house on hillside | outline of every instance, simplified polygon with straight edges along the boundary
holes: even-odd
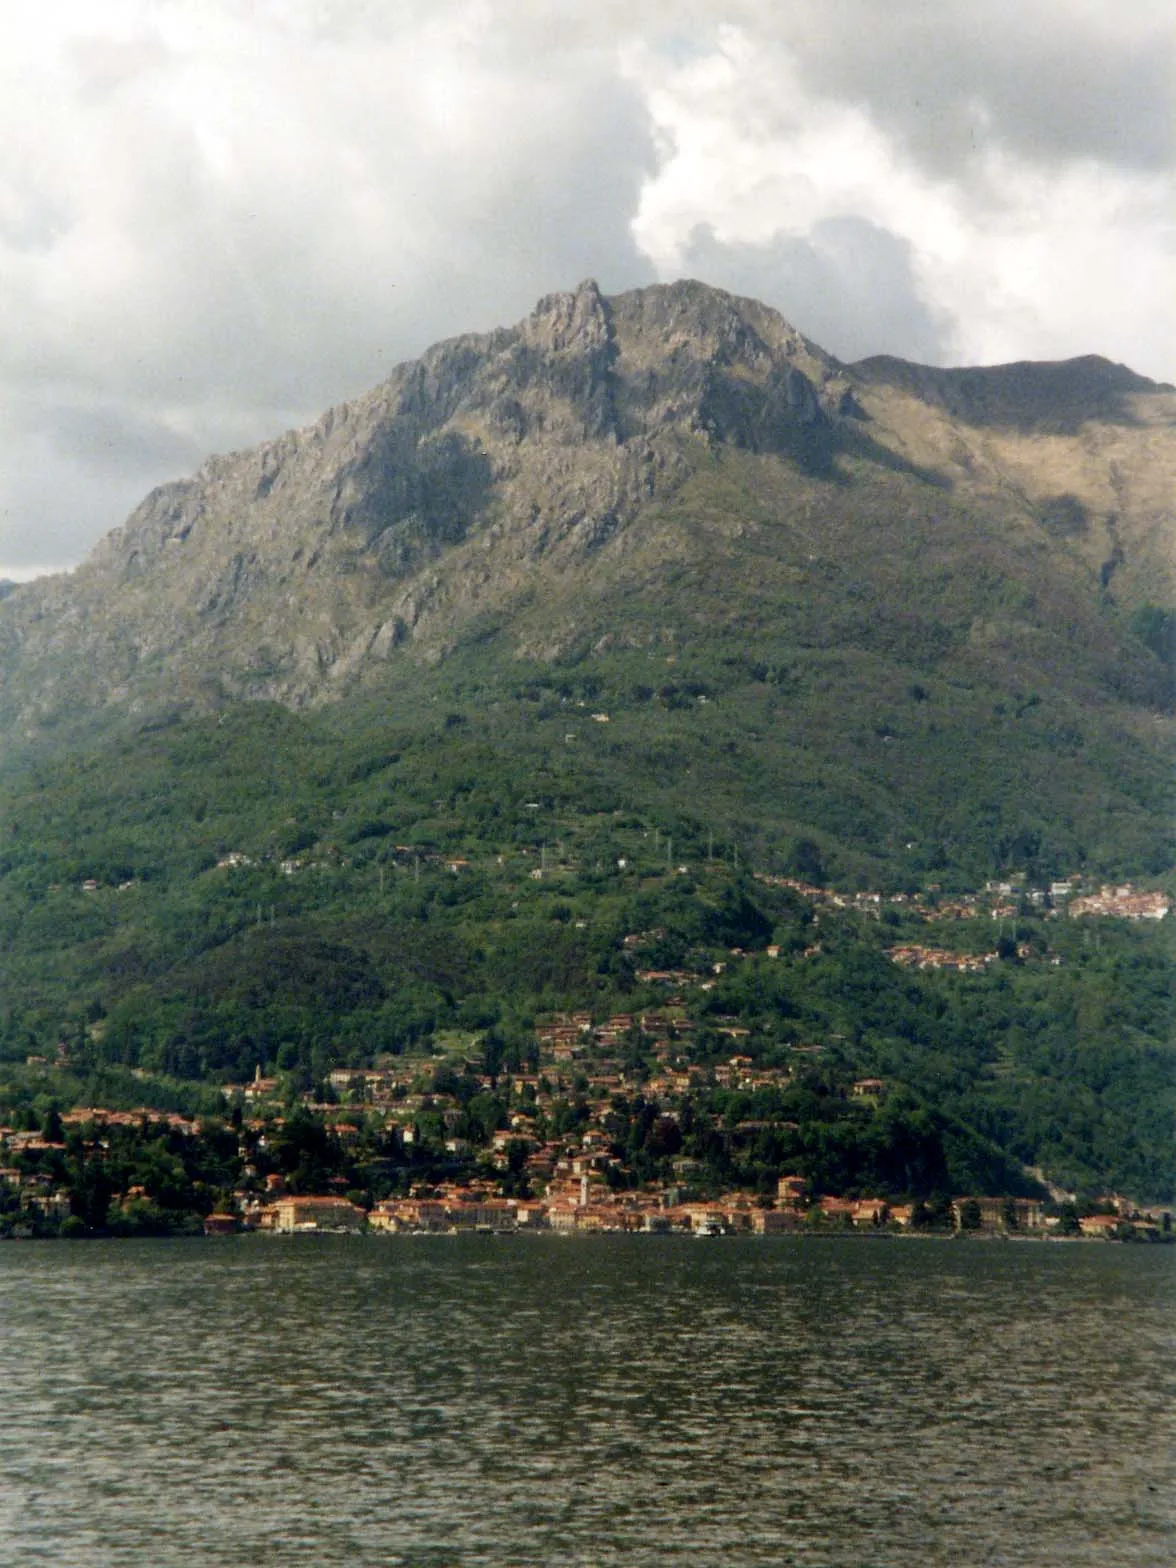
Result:
[[[878,1101],[884,1097],[886,1090],[886,1085],[884,1080],[876,1078],[864,1078],[854,1082],[851,1087],[851,1097],[869,1101]]]

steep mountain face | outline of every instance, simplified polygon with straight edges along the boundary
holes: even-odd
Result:
[[[1002,500],[1098,573],[1099,585],[1132,607],[1157,595],[1165,604],[1176,603],[1176,392],[1093,355],[1068,361],[942,370],[880,357],[853,366],[855,381],[875,394],[860,393],[900,446],[907,442],[923,462],[948,479],[957,495],[974,505],[997,508]]]
[[[160,488],[71,575],[18,594],[2,628],[6,716],[27,718],[134,697],[142,701],[213,685],[224,695],[271,696],[295,704],[315,699],[408,642],[428,656],[450,644],[472,611],[532,589],[537,576],[579,569],[655,496],[671,492],[690,469],[683,447],[702,438],[823,460],[834,410],[848,386],[835,365],[770,311],[693,286],[629,295],[610,303],[589,282],[572,294],[551,296],[516,328],[442,343],[359,401],[331,410],[317,424],[245,453],[210,459],[192,479]]]
[[[468,640],[491,637],[510,655],[550,660],[586,648],[678,646],[721,629],[770,632],[798,646],[856,645],[906,662],[1004,665],[1009,683],[1066,669],[1090,695],[1160,714],[1170,701],[1162,655],[1125,631],[1132,611],[1176,603],[1176,394],[1098,359],[946,372],[880,358],[841,366],[766,307],[687,282],[606,298],[588,282],[572,293],[549,296],[517,327],[441,343],[365,396],[252,451],[210,459],[193,478],[156,489],[74,574],[21,587],[0,602],[0,724],[24,733],[100,710],[212,705],[247,696],[304,706],[376,679],[396,664],[438,660]]]

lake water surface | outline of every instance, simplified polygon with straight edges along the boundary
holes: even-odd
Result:
[[[1170,1568],[1176,1561],[1175,1407],[1176,1249],[1058,1244],[809,1239],[503,1238],[468,1236],[11,1244],[0,1247],[0,1564],[80,1565],[394,1565],[435,1568],[487,1565],[827,1565],[838,1568],[990,1564]]]

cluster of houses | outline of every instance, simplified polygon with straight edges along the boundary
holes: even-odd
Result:
[[[888,949],[888,955],[892,961],[903,967],[922,970],[937,969],[950,969],[959,973],[983,973],[989,965],[997,961],[998,956],[995,952],[979,954],[956,953],[950,950],[917,944],[895,946]]]
[[[233,1193],[233,1208],[207,1215],[203,1226],[210,1235],[253,1229],[289,1234],[358,1231],[411,1232],[603,1232],[771,1235],[817,1230],[899,1233],[920,1228],[919,1206],[880,1198],[813,1194],[801,1175],[780,1176],[774,1200],[745,1190],[708,1199],[690,1195],[691,1160],[673,1160],[673,1184],[651,1183],[641,1190],[613,1190],[606,1177],[617,1161],[605,1121],[608,1101],[599,1099],[592,1121],[575,1133],[541,1142],[534,1134],[533,1105],[511,1113],[509,1126],[494,1133],[476,1179],[413,1189],[410,1195],[362,1205],[345,1194],[343,1177],[332,1178],[333,1192],[290,1193],[282,1176],[274,1172]],[[1050,1235],[1060,1223],[1036,1200],[980,1196],[956,1198],[950,1214],[955,1229],[989,1234]],[[192,1140],[202,1135],[201,1122],[174,1114],[79,1107],[61,1116],[62,1129],[81,1128],[96,1149],[115,1128],[170,1132]],[[0,1165],[0,1181],[19,1195],[20,1207],[60,1221],[70,1214],[70,1193],[56,1186],[34,1159]],[[1126,1220],[1140,1233],[1158,1232],[1164,1218],[1160,1210],[1140,1211],[1127,1199],[1113,1199],[1105,1212],[1078,1220],[1082,1235],[1116,1238]],[[0,1127],[0,1149],[12,1159],[64,1152],[67,1145],[40,1132]],[[542,1197],[504,1197],[499,1178],[521,1147],[528,1186]],[[335,1108],[328,1129],[344,1144],[359,1139],[362,1116]],[[764,1076],[749,1058],[736,1056],[719,1069],[732,1085],[757,1082]],[[875,1103],[886,1096],[885,1080],[861,1079],[849,1090],[853,1097]],[[245,1126],[262,1141],[278,1122],[256,1117]],[[126,1202],[151,1196],[139,1187],[116,1196]],[[361,1091],[369,1074],[351,1074],[351,1087]]]
[[[1098,892],[1076,898],[1067,906],[1070,916],[1098,916],[1135,919],[1164,919],[1169,912],[1170,900],[1167,894],[1161,891],[1137,891],[1129,883],[1115,887],[1104,886]]]
[[[50,1175],[36,1167],[36,1157],[65,1154],[67,1146],[62,1139],[49,1137],[42,1131],[17,1130],[0,1124],[0,1149],[10,1158],[33,1157],[33,1166],[0,1164],[0,1184],[18,1196],[20,1208],[53,1220],[64,1220],[71,1212],[70,1193],[55,1183]],[[78,1107],[59,1116],[62,1131],[89,1125],[93,1144],[102,1145],[104,1131],[115,1128],[177,1132],[186,1137],[195,1138],[201,1133],[201,1122],[178,1115],[144,1108],[122,1111],[95,1107]],[[132,1189],[119,1197],[132,1199],[146,1195],[142,1189]]]
[[[558,1066],[590,1057],[600,1065],[616,1068],[617,1062],[608,1060],[608,1054],[638,1042],[644,1053],[665,1064],[678,1059],[681,1048],[693,1040],[699,1025],[688,1016],[679,998],[670,998],[664,1007],[614,1015],[596,1025],[588,1012],[555,1013],[536,1022],[536,1035],[541,1060]],[[750,1036],[750,1030],[733,1017],[719,1015],[707,1021],[714,1032],[737,1043]],[[617,1087],[621,1081],[615,1073],[601,1077],[601,1089]],[[749,1058],[731,1059],[733,1064],[751,1063]],[[731,1076],[729,1072],[716,1080],[725,1084]],[[721,1075],[725,1070],[722,1064],[714,1070]],[[770,1081],[779,1082],[779,1073]]]
[[[204,1223],[209,1234],[229,1233],[245,1226],[284,1234],[374,1231],[389,1233],[480,1233],[565,1232],[767,1236],[829,1229],[879,1234],[909,1231],[918,1223],[914,1204],[891,1205],[881,1198],[810,1197],[800,1176],[782,1176],[774,1204],[742,1191],[703,1201],[678,1201],[673,1192],[609,1193],[594,1190],[586,1175],[576,1183],[554,1183],[544,1200],[505,1199],[486,1186],[446,1186],[378,1203],[368,1211],[340,1196],[284,1194],[244,1215],[214,1213]],[[989,1235],[1050,1236],[1062,1223],[1034,1199],[983,1197],[957,1197],[950,1206],[953,1229]],[[1139,1213],[1122,1200],[1117,1211],[1083,1217],[1077,1222],[1082,1236],[1113,1239],[1129,1221],[1136,1231],[1160,1230],[1160,1213]]]
[[[1052,881],[1047,888],[1030,886],[1024,878],[988,881],[982,891],[940,898],[938,888],[928,888],[928,894],[861,892],[849,893],[814,885],[792,877],[757,874],[757,879],[768,885],[788,888],[812,902],[874,915],[884,906],[930,921],[973,919],[987,916],[998,920],[1017,916],[1022,902],[1043,913],[1058,914],[1064,908],[1071,917],[1094,916],[1133,919],[1162,919],[1170,912],[1171,898],[1161,890],[1138,891],[1131,883],[1092,889],[1078,874]]]
[[[743,1053],[706,1066],[690,1063],[681,1052],[695,1025],[666,1010],[613,1017],[595,1026],[587,1014],[558,1014],[537,1024],[541,1062],[534,1070],[495,1077],[466,1064],[466,1075],[482,1090],[508,1097],[508,1125],[492,1135],[489,1154],[504,1169],[508,1147],[522,1143],[527,1146],[526,1175],[546,1182],[566,1153],[567,1140],[539,1141],[540,1122],[561,1102],[576,1096],[589,1120],[579,1136],[588,1144],[613,1142],[613,1096],[639,1095],[669,1108],[677,1097],[713,1087],[747,1092],[786,1087],[795,1077],[792,1066],[766,1065]],[[456,1096],[428,1086],[433,1064],[404,1062],[392,1067],[332,1070],[327,1079],[340,1104],[305,1103],[344,1141],[358,1130],[349,1119],[373,1111],[408,1144],[414,1142],[423,1119],[437,1118],[447,1131],[459,1127],[463,1116]],[[241,1093],[248,1104],[263,1103],[277,1088],[276,1080],[258,1078],[252,1085],[226,1087],[229,1098]],[[639,1031],[642,1051],[637,1062],[601,1054],[633,1037],[630,1031]],[[712,1026],[738,1044],[749,1032],[731,1020],[717,1018]],[[802,1061],[822,1054],[820,1045],[797,1045],[791,1053]],[[449,1153],[466,1153],[460,1137],[446,1136],[441,1140]],[[878,1084],[877,1098],[884,1088],[879,1080],[860,1080],[864,1084]],[[863,1094],[856,1083],[849,1091],[857,1099]]]
[[[948,970],[963,974],[979,974],[1000,961],[1000,954],[995,951],[979,953],[964,953],[922,944],[905,944],[887,948],[887,956],[895,963],[903,967],[921,970]],[[1015,945],[1016,958],[1025,961],[1034,957],[1034,950],[1029,943],[1022,942]],[[1046,960],[1054,967],[1061,967],[1062,959],[1051,951],[1046,954]]]

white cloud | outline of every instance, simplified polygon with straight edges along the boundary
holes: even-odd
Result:
[[[0,308],[5,492],[0,500],[0,561],[72,560],[140,496],[148,471],[158,479],[212,447],[252,442],[376,382],[397,362],[441,336],[522,315],[539,295],[593,271],[610,287],[651,277],[627,226],[642,180],[653,164],[646,117],[637,94],[593,44],[567,48],[542,71],[526,53],[504,54],[490,9],[476,4],[405,7],[393,12],[308,8],[285,17],[219,0],[189,8],[139,3],[113,7],[96,38],[93,10],[61,9],[49,30],[13,25],[32,11],[6,11],[0,54],[0,146],[21,149],[0,167]],[[121,474],[75,438],[81,409],[126,432]],[[135,461],[153,440],[157,463]]]
[[[1027,110],[1012,119],[1021,143],[996,116],[979,79],[956,107],[973,129],[958,157],[917,156],[893,115],[872,112],[869,97],[833,97],[806,78],[801,51],[772,31],[729,26],[719,30],[708,53],[678,63],[639,43],[626,56],[626,69],[651,103],[661,156],[658,174],[646,184],[634,223],[636,238],[665,278],[695,266],[708,281],[757,292],[834,352],[848,358],[879,350],[968,363],[1101,352],[1159,378],[1176,372],[1176,292],[1171,261],[1176,190],[1171,174],[1151,169],[1142,153],[1120,168],[1087,153],[1059,166],[1052,142],[1038,161]],[[966,52],[946,64],[962,71],[970,59]]]
[[[1139,172],[1114,172],[1089,159],[1054,172],[1018,165],[994,152],[988,162],[987,176],[1001,198],[971,216],[962,252],[935,256],[928,263],[929,288],[954,312],[963,357],[978,362],[998,362],[1015,358],[1059,358],[1079,352],[1099,352],[1161,380],[1176,376],[1176,296],[1172,241],[1175,191],[1170,178]],[[979,299],[984,310],[969,309]]]

